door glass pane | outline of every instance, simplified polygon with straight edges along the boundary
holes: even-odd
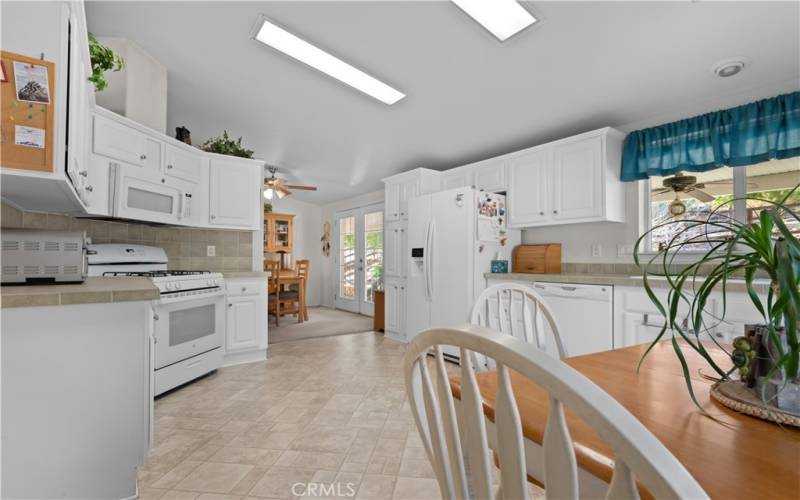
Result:
[[[364,280],[364,300],[370,303],[374,302],[373,293],[381,283],[383,274],[383,211],[379,211],[364,214],[364,226],[365,230],[364,239],[364,261],[365,267]]]
[[[355,299],[355,280],[356,272],[355,239],[356,235],[355,230],[356,217],[352,216],[339,219],[339,238],[340,286],[339,294],[340,298]]]
[[[213,334],[216,325],[215,318],[215,303],[202,306],[189,308],[170,312],[169,317],[169,345],[173,346],[198,339]]]
[[[173,210],[173,197],[150,191],[129,187],[128,190],[127,203],[128,207],[142,210],[153,211],[167,214],[171,214]]]
[[[687,230],[687,225],[680,221],[715,220],[726,220],[733,215],[733,204],[729,202],[733,195],[733,168],[723,167],[702,173],[687,172],[681,176],[651,177],[651,227],[662,225],[652,232],[652,251],[658,251],[662,246],[690,240],[693,242],[682,247],[682,251],[703,251],[711,248],[711,244],[704,241],[707,236],[711,238],[722,236],[718,233],[713,235],[714,226],[695,226]],[[663,185],[666,178],[667,186]]]
[[[275,244],[277,248],[285,247],[289,247],[289,222],[286,220],[275,220]]]

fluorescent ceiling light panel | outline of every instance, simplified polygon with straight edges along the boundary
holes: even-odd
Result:
[[[538,20],[515,0],[451,0],[461,9],[484,27],[502,42],[529,26]]]
[[[404,94],[334,56],[320,49],[267,20],[262,18],[262,24],[254,38],[259,41],[276,49],[295,59],[308,65],[328,75],[389,105],[393,104],[405,97]]]

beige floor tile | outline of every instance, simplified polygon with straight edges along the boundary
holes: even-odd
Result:
[[[161,498],[161,500],[194,500],[198,498],[202,493],[195,492],[176,490],[168,490]]]
[[[249,493],[258,480],[260,480],[269,469],[269,467],[256,466],[231,490],[230,494],[235,495],[245,495]]]
[[[233,464],[221,463],[207,462],[202,464],[195,469],[185,478],[176,485],[176,489],[214,493],[228,493],[253,469],[252,465]]]
[[[185,460],[168,472],[157,481],[152,484],[153,487],[158,488],[174,488],[180,481],[186,477],[195,469],[203,463],[199,461]]]
[[[403,459],[400,464],[398,475],[404,477],[412,477],[435,478],[432,467],[431,466],[427,459],[423,460],[409,459]]]
[[[392,498],[398,500],[416,500],[439,499],[440,495],[438,484],[435,479],[419,478],[410,478],[398,477],[396,481],[395,487]]]
[[[268,467],[274,464],[282,453],[278,450],[274,450],[257,448],[231,447],[222,447],[213,455],[207,460],[211,462],[230,463],[253,465]]]
[[[355,439],[357,434],[357,430],[345,428],[344,429],[327,427],[312,431],[302,435],[292,442],[291,449],[303,451],[320,451],[336,453],[346,453]]]
[[[327,402],[323,408],[325,410],[355,411],[359,405],[363,397],[361,395],[353,394],[334,394]]]
[[[395,484],[395,477],[391,476],[369,474],[365,474],[362,479],[356,497],[359,500],[382,500],[391,498]]]
[[[138,499],[143,500],[157,500],[161,498],[166,494],[168,490],[149,487],[144,487],[140,486],[138,490],[139,495]]]
[[[378,456],[397,457],[401,456],[405,447],[405,440],[400,440],[380,438],[377,443],[374,450],[373,455]]]
[[[278,467],[273,467],[266,472],[259,481],[258,480],[249,493],[250,496],[283,499],[287,499],[297,495],[299,496],[305,493],[304,485],[307,485],[312,479],[314,472],[309,470]],[[296,485],[301,485],[295,487],[295,493],[292,492],[292,487]]]

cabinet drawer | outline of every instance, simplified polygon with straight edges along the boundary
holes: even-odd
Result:
[[[154,382],[156,396],[185,382],[201,376],[211,371],[215,370],[222,365],[223,353],[223,349],[219,347],[212,350],[192,357],[165,367],[155,371]]]
[[[226,285],[227,296],[230,297],[255,296],[265,292],[266,286],[266,276],[263,283],[259,283],[252,281],[243,282],[231,281],[227,282]]]

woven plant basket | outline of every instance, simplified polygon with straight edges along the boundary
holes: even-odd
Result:
[[[747,387],[744,383],[736,381],[723,381],[712,386],[711,392],[711,396],[721,404],[738,412],[769,421],[789,426],[800,427],[800,415],[796,415],[779,409],[770,405],[765,406],[763,402],[759,399],[752,389]]]

